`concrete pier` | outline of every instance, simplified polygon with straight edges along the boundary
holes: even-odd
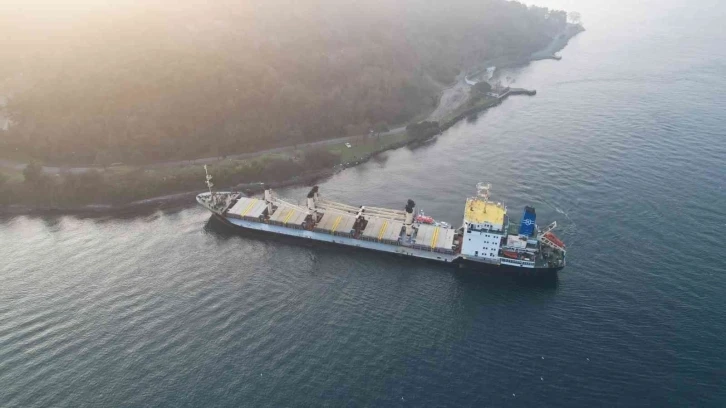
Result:
[[[500,96],[500,100],[510,95],[526,95],[533,96],[537,94],[536,90],[530,90],[523,88],[508,88],[508,89],[505,93]]]

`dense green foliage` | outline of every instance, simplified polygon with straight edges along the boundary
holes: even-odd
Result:
[[[471,109],[478,106],[485,106],[481,104],[486,104],[493,103],[497,98],[487,94],[493,90],[492,86],[488,82],[484,81],[480,81],[475,84],[471,89],[469,98],[464,106],[461,107],[464,109]]]
[[[492,88],[492,87],[488,82],[484,81],[480,81],[475,84],[472,88],[472,93],[475,93],[482,96],[486,96],[487,93],[491,92]]]
[[[135,163],[223,155],[356,134],[405,122],[436,105],[439,91],[461,71],[486,59],[510,55],[526,55],[546,45],[566,25],[566,14],[501,0],[465,1],[402,0],[398,1],[369,0],[355,3],[321,0],[294,3],[270,0],[183,3],[153,0],[139,7],[81,17],[64,25],[27,29],[25,21],[0,25],[0,35],[17,41],[1,51],[12,66],[3,66],[3,74],[16,79],[23,73],[7,108],[13,124],[8,131],[0,132],[0,150],[13,149],[48,163],[90,164]]]
[[[440,132],[439,123],[434,121],[423,121],[425,122],[416,123],[408,125],[406,128],[407,133],[409,134],[411,138],[420,140],[429,138],[435,135]]]
[[[59,175],[44,174],[38,164],[30,163],[23,172],[24,182],[6,182],[5,176],[0,172],[0,204],[26,204],[34,206],[58,208],[100,203],[107,204],[116,204],[182,192],[202,189],[205,172],[201,166],[189,166],[154,170],[113,168],[103,171],[92,170],[79,173],[65,172]],[[242,184],[283,182],[329,170],[340,163],[340,156],[323,149],[307,151],[294,157],[288,156],[272,156],[243,161],[223,161],[208,168],[214,176],[214,183],[222,189]]]

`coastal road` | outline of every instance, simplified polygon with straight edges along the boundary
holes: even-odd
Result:
[[[222,156],[186,160],[182,160],[154,163],[137,166],[144,169],[153,169],[166,168],[187,165],[198,165],[209,164],[228,159],[244,160],[268,154],[283,153],[303,149],[326,146],[346,142],[352,142],[367,135],[356,135],[301,144],[268,149],[260,151]],[[93,170],[104,170],[103,166],[65,167],[43,166],[43,172],[47,174],[59,174],[62,172],[69,172],[78,174]],[[0,168],[4,168],[10,170],[21,171],[26,167],[28,163],[21,162],[4,159],[0,159]],[[401,132],[405,130],[405,126],[401,126],[382,133],[381,131],[380,136],[390,136]]]
[[[201,165],[214,163],[226,159],[244,160],[268,154],[283,153],[301,149],[306,149],[325,146],[352,141],[368,135],[356,135],[289,146],[286,146],[253,152],[186,160],[180,160],[147,164],[138,166],[144,169],[153,169],[166,168],[187,165]],[[438,121],[455,110],[459,106],[466,101],[470,86],[467,82],[465,73],[461,73],[454,84],[443,89],[437,107],[425,120]],[[91,170],[104,170],[103,166],[64,167],[42,166],[43,172],[47,174],[59,174],[63,172],[69,172],[77,174],[84,173]],[[29,163],[4,159],[0,159],[0,168],[17,171],[22,171]],[[386,132],[381,132],[380,136],[390,136],[405,131],[405,125],[397,127]]]
[[[267,154],[282,153],[300,149],[306,149],[353,141],[366,135],[357,135],[313,142],[297,145],[274,148],[261,151],[188,160],[181,160],[148,164],[138,167],[146,169],[164,168],[185,165],[200,165],[213,163],[226,159],[234,159],[243,160]],[[457,76],[457,81],[452,85],[442,90],[437,108],[424,120],[439,121],[451,113],[467,100],[472,81],[468,81],[464,72]],[[582,27],[570,24],[543,49],[531,55],[528,61],[534,61],[540,59],[555,58],[555,53],[564,47],[571,38],[583,30]],[[65,167],[43,166],[43,171],[48,174],[58,174],[65,171],[75,173],[83,173],[93,169],[102,170],[103,166]],[[0,168],[18,171],[22,171],[27,165],[27,163],[4,159],[0,159]],[[405,130],[405,126],[401,126],[379,134],[383,136],[389,136]],[[485,66],[491,65],[486,62]]]
[[[214,163],[227,159],[243,160],[270,154],[283,153],[301,149],[307,149],[354,141],[367,135],[357,135],[324,140],[290,146],[286,146],[253,152],[186,160],[180,160],[147,164],[138,167],[145,169],[157,169],[188,165],[201,165]],[[457,78],[456,82],[443,90],[436,109],[424,120],[439,121],[452,112],[467,100],[470,86],[467,82],[466,77],[462,72]],[[43,166],[43,172],[47,174],[59,174],[64,171],[78,174],[93,170],[104,170],[101,166],[65,167]],[[18,171],[22,171],[27,165],[27,163],[4,159],[0,159],[0,168]],[[405,131],[405,126],[400,126],[385,132],[381,132],[380,136],[390,136]]]
[[[324,140],[289,146],[285,146],[253,152],[195,159],[170,161],[137,166],[143,169],[159,169],[179,166],[211,164],[225,159],[242,160],[249,159],[269,154],[284,153],[296,150],[327,146],[335,144],[354,141],[368,135],[357,135]],[[455,83],[443,89],[436,109],[424,120],[440,121],[460,106],[467,100],[471,86],[465,74],[461,72]],[[65,167],[43,166],[43,172],[47,174],[59,174],[63,172],[69,172],[78,174],[93,170],[103,170],[103,166]],[[21,172],[27,165],[26,163],[4,159],[0,159],[0,168],[4,168]],[[381,132],[380,136],[390,136],[405,131],[405,126],[400,126],[385,132]]]
[[[268,154],[282,153],[296,150],[312,148],[353,141],[368,135],[358,135],[329,139],[290,146],[286,146],[275,148],[254,152],[229,155],[197,159],[166,162],[152,164],[141,166],[145,168],[159,168],[172,167],[180,165],[207,164],[226,159],[234,159],[241,160],[248,159]],[[381,132],[380,136],[389,136],[405,130],[405,126],[401,126],[390,130],[386,132]]]
[[[153,169],[166,168],[187,165],[201,165],[214,163],[226,159],[244,160],[269,154],[283,153],[301,149],[320,147],[347,142],[351,142],[368,135],[355,135],[306,143],[302,144],[274,148],[253,152],[186,160],[180,160],[147,164],[138,166],[144,169]],[[466,100],[469,86],[466,82],[464,74],[460,74],[455,84],[443,89],[437,108],[424,120],[438,120],[450,113]],[[63,167],[43,166],[42,171],[47,174],[59,174],[63,172],[69,172],[77,174],[84,173],[91,170],[103,170],[104,166]],[[4,159],[0,159],[0,168],[17,171],[22,171],[29,163]],[[407,126],[403,125],[378,134],[382,136],[390,136],[404,131]]]

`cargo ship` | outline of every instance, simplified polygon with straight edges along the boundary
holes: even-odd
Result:
[[[197,195],[197,202],[224,222],[232,226],[277,236],[284,236],[348,247],[365,249],[448,264],[519,275],[552,275],[565,267],[566,246],[553,232],[557,225],[556,221],[541,229],[536,225],[536,209],[530,206],[525,207],[519,224],[511,220],[504,205],[490,200],[490,184],[478,183],[476,195],[466,199],[462,224],[458,229],[415,210],[416,203],[409,198],[401,209],[389,209],[363,205],[352,205],[325,199],[318,186],[312,187],[301,205],[278,196],[272,189],[266,189],[261,198],[249,197],[239,192],[220,192],[213,189],[212,177],[207,171],[206,180],[208,191]]]

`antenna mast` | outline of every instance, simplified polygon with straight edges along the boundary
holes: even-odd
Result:
[[[212,180],[212,176],[209,174],[208,169],[206,164],[205,163],[204,167],[206,175],[206,184],[209,190],[210,196],[210,200],[214,201],[214,195],[212,189],[214,185],[211,180]]]
[[[477,191],[477,195],[479,199],[483,199],[484,203],[484,212],[486,212],[486,208],[489,200],[489,196],[491,187],[491,183],[485,183],[481,182],[476,184]]]

